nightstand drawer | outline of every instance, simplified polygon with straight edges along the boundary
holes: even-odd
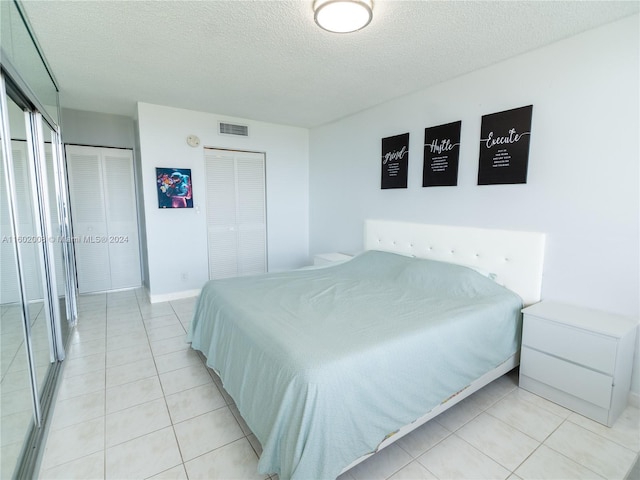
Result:
[[[538,318],[524,314],[523,345],[545,352],[594,369],[604,373],[612,375],[615,368],[617,341],[613,338]]]
[[[521,374],[534,379],[605,409],[610,407],[613,380],[611,376],[605,375],[529,348],[523,347],[521,351],[521,363],[520,370]]]

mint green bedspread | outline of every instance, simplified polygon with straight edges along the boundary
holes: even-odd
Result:
[[[236,402],[239,411],[264,448],[258,466],[260,473],[278,473],[281,480],[295,479],[308,480],[333,479],[356,458],[375,450],[386,435],[415,420],[519,350],[522,301],[517,295],[467,267],[368,250],[349,261],[329,267],[211,281],[206,284],[198,300],[188,337],[194,349],[204,352],[208,365],[219,373],[225,388]]]

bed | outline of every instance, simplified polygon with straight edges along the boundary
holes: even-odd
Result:
[[[280,479],[332,479],[518,365],[521,329],[521,308],[540,299],[544,242],[544,234],[370,220],[365,222],[364,251],[347,262],[316,268],[211,281],[205,285],[197,302],[188,337],[193,348],[203,353],[263,448],[258,466],[260,473],[279,475]]]

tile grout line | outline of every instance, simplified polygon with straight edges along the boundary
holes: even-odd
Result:
[[[578,427],[583,429],[592,434],[594,434],[603,439],[610,442],[615,444],[632,452],[632,453],[640,454],[640,451],[634,449],[629,447],[629,446],[622,443],[615,439],[607,437],[591,429],[586,426],[581,425],[571,420],[572,415],[579,415],[575,412],[571,412],[573,413],[567,417],[566,421]],[[581,417],[586,419],[588,420],[592,420],[587,417]],[[613,429],[613,426],[606,428]],[[640,442],[638,445],[640,446]]]
[[[252,443],[248,438],[249,435],[245,432],[237,417],[231,409],[226,397],[220,390],[220,388],[213,377],[215,374],[206,364],[206,360],[200,352],[197,352],[201,362],[216,389],[222,397],[225,402],[225,407],[220,407],[218,410],[222,408],[228,408],[236,424],[242,433],[243,436],[235,440],[224,445],[219,446],[212,450],[204,453],[190,460],[190,461],[219,449],[230,444],[245,439],[255,454],[259,461],[260,456]],[[186,335],[188,334],[180,317],[171,303],[169,302],[183,329]],[[183,458],[183,467],[188,478],[188,474],[185,463]],[[271,478],[271,476],[267,474],[266,478]],[[238,415],[241,415],[239,411],[238,409]],[[252,431],[251,434],[255,436]],[[173,427],[173,420],[172,425]],[[174,432],[175,434],[175,427]]]
[[[107,459],[106,442],[107,428],[106,424],[107,406],[107,372],[108,340],[109,334],[108,311],[108,294],[105,294],[105,341],[105,375],[104,379],[105,383],[104,388],[104,396],[103,437],[103,479],[106,479],[107,473]]]
[[[107,292],[107,311],[106,315],[107,329],[105,340],[106,344],[105,345],[105,401],[104,429],[104,445],[103,454],[104,460],[103,475],[103,479],[107,480],[106,479],[108,474],[107,471],[107,423],[107,384],[106,386],[107,378],[107,369],[106,360],[109,353],[108,351],[109,329],[109,295]],[[136,300],[136,305],[139,312],[139,307]],[[118,313],[118,318],[120,318],[121,313]],[[131,381],[126,383],[132,383]]]
[[[618,445],[617,443],[610,440],[592,431],[570,421],[568,416],[561,423],[545,440],[543,445],[547,448],[576,464],[580,465],[584,469],[588,470],[596,475],[601,478],[607,478],[605,475],[597,472],[585,464],[581,463],[549,445],[546,444],[546,442],[551,436],[554,433],[562,427],[566,423],[570,423],[588,432],[593,434],[602,439]],[[631,466],[633,468],[633,462]],[[636,457],[638,454],[636,452]]]
[[[501,422],[519,431],[520,430],[508,424],[502,420],[492,415],[487,411],[491,408],[496,405],[517,389],[517,384],[507,392],[499,396],[496,400],[492,402],[479,413],[459,427],[454,431],[450,431],[443,425],[438,422],[445,430],[449,431],[449,434],[415,458],[416,459],[430,451],[446,439],[451,437],[451,435],[455,435],[458,439],[463,441],[480,453],[490,459],[509,472],[509,476],[516,474],[514,473],[521,464],[520,464],[513,470],[502,464],[496,459],[484,452],[480,450],[455,433],[461,429],[466,425],[467,425],[484,413]],[[534,450],[535,452],[543,443],[527,435],[530,438],[538,443],[538,444]],[[418,463],[430,472],[432,472],[418,460]],[[533,453],[533,452],[526,457],[528,458]],[[433,419],[437,421],[437,417]]]
[[[173,419],[166,399],[167,395],[159,374],[156,360],[156,356],[154,352],[149,338],[147,325],[144,321],[144,316],[140,304],[140,300],[136,297],[138,308],[139,308],[146,337],[149,348],[150,349],[156,373],[162,394],[162,396],[167,413],[170,422],[174,440],[176,444],[180,457],[182,469],[188,477],[185,464],[184,455],[177,436]],[[163,472],[158,472],[150,476],[156,475]],[[174,309],[169,302],[172,310]],[[177,465],[170,468],[175,468]]]
[[[590,468],[585,465],[580,463],[561,452],[546,444],[546,441],[568,421],[568,417],[563,419],[563,420],[554,431],[549,434],[545,439],[542,445],[572,462],[577,464],[593,473],[597,476],[601,478],[605,478],[605,477],[594,471]]]
[[[155,473],[145,478],[150,478],[177,467],[177,466],[181,466],[188,480],[188,476],[184,462],[184,457],[175,430],[174,422],[166,399],[167,396],[164,387],[160,378],[160,374],[157,367],[156,356],[153,350],[149,336],[149,330],[145,321],[140,304],[140,299],[136,297],[137,304],[141,314],[142,322],[150,352],[153,360],[156,373],[162,396],[167,413],[170,422],[174,440],[176,444],[180,457],[181,463],[168,468],[160,472]]]
[[[54,469],[82,459],[98,453],[100,451],[94,451],[96,452],[91,452],[76,458],[73,458],[65,462],[51,466],[45,470],[39,469],[38,476],[48,470]],[[83,394],[74,396],[67,399],[60,400],[56,397],[54,404],[53,416],[51,418],[51,422],[53,422],[55,414],[55,407],[60,401],[69,400],[85,395],[98,393],[100,391],[98,390],[92,392],[87,392]],[[88,421],[93,421],[98,419],[101,417],[96,417],[91,419],[85,420],[82,422],[72,424],[64,428],[72,427]],[[47,435],[44,445],[45,450],[44,455],[46,455],[46,448],[48,444],[49,438]],[[103,444],[104,444],[106,432],[103,432]],[[105,363],[106,361],[106,344],[105,346]],[[105,376],[105,393],[106,391],[106,374]],[[78,327],[74,327],[71,332],[73,332]],[[63,373],[65,368],[67,364],[63,365]],[[105,343],[106,341],[106,331],[105,332]],[[105,314],[105,323],[106,321],[106,312]],[[104,424],[104,415],[103,417],[103,426]],[[45,459],[43,455],[43,463],[44,465],[44,458]],[[85,356],[81,357],[76,358],[84,358]],[[106,303],[105,305],[105,312],[106,310]],[[106,330],[106,324],[104,329]],[[105,403],[105,409],[106,407],[106,401]],[[51,432],[49,430],[49,435]],[[78,345],[80,342],[77,342]],[[102,450],[104,451],[104,447]],[[103,462],[104,465],[104,459]]]

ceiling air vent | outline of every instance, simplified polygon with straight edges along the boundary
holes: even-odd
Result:
[[[248,126],[244,125],[233,124],[221,122],[219,124],[219,133],[224,135],[228,135],[241,136],[248,137]]]

